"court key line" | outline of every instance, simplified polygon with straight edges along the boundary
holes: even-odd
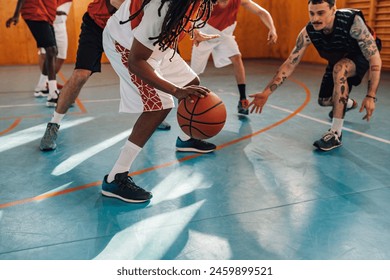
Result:
[[[291,119],[300,112],[306,107],[310,100],[310,91],[305,84],[297,80],[289,78],[289,79],[304,88],[306,95],[305,102],[300,106],[286,117],[262,129],[242,137],[233,140],[223,144],[219,145],[216,150],[220,150],[227,147],[252,137],[256,136],[277,126]],[[60,191],[50,192],[44,194],[29,198],[14,201],[6,203],[0,204],[0,209],[2,209],[14,206],[42,200],[49,198],[58,196],[93,187],[99,186],[103,183],[101,181],[94,182]],[[192,154],[176,160],[162,164],[143,169],[129,173],[130,176],[134,176],[138,175],[159,169],[171,166],[175,164],[197,158],[205,154]]]

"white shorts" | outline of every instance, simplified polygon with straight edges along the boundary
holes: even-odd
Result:
[[[66,59],[67,56],[68,44],[67,28],[66,23],[67,19],[67,15],[57,15],[54,21],[53,26],[55,34],[57,47],[58,51],[57,58],[62,59]],[[57,8],[57,11],[61,11],[66,13],[68,15],[72,2],[68,2],[61,5]],[[42,47],[39,51],[40,54],[45,54],[45,49],[43,48]]]
[[[200,31],[207,34],[217,34],[221,36],[219,38],[213,39],[206,41],[200,43],[199,46],[192,46],[191,67],[197,75],[203,73],[206,67],[210,54],[212,54],[214,64],[216,68],[220,68],[231,64],[230,56],[231,57],[240,53],[238,45],[233,34],[236,24],[236,23],[226,28],[222,32],[206,24]]]
[[[138,113],[168,109],[175,107],[174,99],[172,95],[159,90],[147,85],[135,75],[129,72],[127,65],[129,50],[125,48],[111,38],[109,33],[106,28],[103,32],[103,45],[105,53],[110,61],[111,65],[114,69],[120,79],[120,93],[121,99],[120,101],[119,112],[124,113]],[[180,87],[187,85],[197,77],[195,73],[177,52],[170,62],[174,50],[169,50],[161,61],[151,60],[147,61],[154,68],[157,74],[174,84]]]

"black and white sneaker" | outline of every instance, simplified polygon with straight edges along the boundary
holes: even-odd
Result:
[[[34,93],[34,97],[40,98],[41,97],[46,97],[46,99],[49,95],[49,90],[46,86],[45,88],[35,88]]]
[[[313,145],[317,148],[322,151],[329,151],[336,148],[340,147],[342,144],[341,140],[342,136],[343,135],[338,136],[337,132],[330,130],[324,134],[321,139],[318,140],[313,143]]]
[[[102,185],[102,195],[113,198],[116,198],[126,202],[133,203],[140,203],[145,202],[151,199],[153,194],[136,185],[131,177],[128,176],[128,172],[123,172],[125,173],[120,173],[115,175],[114,181],[110,183],[107,182],[108,174],[104,177]]]
[[[56,97],[55,97],[48,95],[46,105],[48,107],[56,107],[57,105],[58,100],[59,96],[59,94],[60,94],[58,90],[57,91],[56,89],[55,94]]]

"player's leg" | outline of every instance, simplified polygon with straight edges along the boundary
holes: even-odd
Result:
[[[93,73],[102,71],[100,62],[103,52],[102,39],[101,35],[103,30],[90,18],[88,14],[84,14],[82,28],[80,35],[77,53],[75,69],[69,79],[62,88],[61,93],[57,99],[46,105],[56,107],[51,120],[48,124],[45,134],[41,140],[40,147],[41,151],[48,151],[56,149],[56,142],[58,131],[60,124],[66,113],[75,101],[84,85]]]
[[[329,151],[342,145],[341,141],[342,135],[342,129],[344,121],[344,118],[350,90],[350,86],[347,79],[356,75],[356,70],[355,63],[349,59],[342,59],[333,67],[332,72],[333,83],[332,96],[331,98],[323,98],[323,104],[332,103],[333,109],[333,115],[331,129],[323,135],[322,138],[312,144],[319,149],[325,151]],[[329,74],[327,77],[328,81],[328,85],[326,89],[323,89],[323,92],[330,92]]]

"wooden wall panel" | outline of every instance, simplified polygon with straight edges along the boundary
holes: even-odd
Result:
[[[253,0],[265,8],[272,14],[279,37],[278,44],[269,47],[266,43],[267,30],[258,17],[241,8],[238,17],[238,24],[235,34],[241,51],[244,58],[272,58],[284,60],[294,46],[297,34],[308,22],[308,16],[307,1],[263,0]],[[37,64],[37,51],[35,42],[22,18],[17,26],[5,29],[5,22],[14,12],[17,0],[0,0],[0,32],[2,40],[0,40],[0,65]],[[338,8],[347,7],[354,7],[361,8],[368,16],[382,40],[384,47],[381,53],[384,64],[384,69],[390,69],[390,0],[338,0],[337,4]],[[67,23],[69,38],[69,46],[67,63],[74,63],[76,55],[78,39],[82,17],[90,0],[75,0],[72,6]],[[315,63],[326,63],[318,55],[314,48],[310,48],[304,56],[303,61]],[[188,37],[180,45],[181,54],[186,60],[190,60],[191,42]],[[370,14],[373,1],[377,3],[374,18]],[[103,61],[108,61],[104,56]]]
[[[8,28],[5,27],[6,20],[12,16],[14,12],[17,0],[0,0],[1,9],[0,10],[0,32],[2,40],[0,40],[0,65],[12,65],[33,64],[37,64],[38,62],[37,50],[35,41],[23,19],[20,18],[19,23],[15,26]],[[80,29],[83,14],[84,14],[91,0],[74,0],[68,17],[67,23],[69,44],[68,53],[68,57],[65,63],[73,63],[75,60]],[[105,57],[103,61],[107,61]]]

